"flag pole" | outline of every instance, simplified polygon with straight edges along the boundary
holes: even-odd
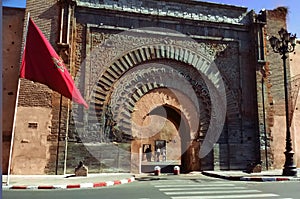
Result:
[[[60,107],[59,114],[58,137],[57,141],[56,158],[56,168],[55,172],[57,176],[58,175],[59,157],[59,149],[60,145],[59,145],[61,133],[61,122],[62,116],[61,118],[62,106],[62,100],[63,96],[61,94],[60,99]],[[65,176],[66,172],[66,168],[67,150],[68,127],[69,125],[69,100],[68,98],[67,109],[67,116],[66,127],[65,140],[65,144],[64,161],[63,173]]]
[[[69,102],[70,102],[68,99],[67,108],[67,115],[66,128],[65,141],[65,145],[64,160],[64,175],[66,175],[67,171],[67,156],[68,142],[68,138],[69,122]]]
[[[16,123],[16,117],[18,106],[19,97],[20,87],[20,78],[18,78],[17,92],[16,97],[15,107],[14,111],[13,122],[11,138],[10,148],[9,159],[7,175],[7,180],[6,184],[9,185],[10,177],[11,168],[12,160],[12,154],[14,142],[15,129]],[[30,14],[30,12],[28,12],[27,17],[27,21],[25,29],[25,33],[23,39],[24,43],[23,48],[23,52],[20,54],[22,55],[24,51],[26,45],[26,41],[28,29]]]
[[[68,98],[67,105],[67,116],[66,127],[65,142],[64,159],[64,163],[63,174],[66,175],[67,173],[67,161],[68,143],[68,134],[69,126],[70,108],[70,101]],[[70,31],[70,20],[71,14],[70,5],[68,5],[68,14],[67,31],[67,36],[66,43],[69,44],[69,40],[70,36],[69,37]],[[72,62],[71,63],[72,57],[72,53],[70,53],[69,62],[69,70],[71,75],[72,73],[72,66],[71,68]]]
[[[62,98],[63,98],[61,94],[60,96],[60,104],[59,111],[58,132],[57,142],[56,155],[56,167],[55,174],[58,175],[58,171],[59,157],[59,150],[60,144],[59,146],[61,131],[61,116],[62,112],[61,114],[62,110]]]
[[[6,184],[9,185],[10,175],[12,159],[12,153],[14,142],[15,129],[16,117],[18,102],[19,97],[20,83],[20,79],[18,79],[17,93],[16,98],[15,109],[14,111],[13,124],[11,138],[10,148],[9,159],[7,175],[7,180]]]

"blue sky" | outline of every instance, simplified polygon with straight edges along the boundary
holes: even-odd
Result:
[[[229,4],[239,6],[243,6],[248,8],[248,10],[255,10],[257,14],[263,8],[271,10],[276,8],[279,6],[284,6],[288,8],[288,13],[289,11],[287,18],[288,27],[288,31],[294,34],[295,32],[297,35],[299,39],[300,37],[300,1],[298,0],[205,0],[208,2],[220,3],[225,4]]]
[[[205,0],[208,2],[220,3],[224,4],[228,4],[247,7],[249,11],[250,10],[254,9],[257,13],[263,8],[268,9],[273,9],[279,6],[284,6],[288,7],[289,11],[288,18],[287,17],[288,27],[288,31],[292,33],[297,33],[298,37],[300,37],[300,1],[298,0]],[[26,7],[26,0],[3,0],[3,4],[4,6],[13,7]]]
[[[26,6],[26,0],[2,0],[2,5],[5,6],[10,7],[14,7],[25,8]]]

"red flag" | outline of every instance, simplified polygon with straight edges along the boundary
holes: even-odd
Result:
[[[22,59],[21,71],[20,72],[20,77],[24,78],[47,85],[51,89],[58,92],[64,96],[80,104],[83,104],[87,109],[88,106],[75,85],[73,80],[67,69],[66,69],[62,60],[55,51],[49,42],[45,37],[41,31],[32,20],[30,17],[29,22],[26,43]]]

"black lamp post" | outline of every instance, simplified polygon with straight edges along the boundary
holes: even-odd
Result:
[[[294,51],[296,43],[296,35],[291,35],[291,33],[288,33],[283,27],[278,33],[280,37],[279,39],[276,37],[272,36],[269,40],[274,52],[279,54],[282,55],[281,59],[283,60],[284,80],[284,88],[285,100],[286,122],[286,151],[284,152],[285,156],[285,162],[282,175],[287,176],[296,176],[297,174],[297,170],[293,160],[293,156],[294,154],[292,147],[292,143],[290,129],[289,111],[288,100],[288,82],[287,77],[286,64],[287,54]]]

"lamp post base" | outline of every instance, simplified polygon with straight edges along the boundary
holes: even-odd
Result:
[[[293,167],[285,167],[283,170],[283,171],[282,175],[285,176],[297,176],[297,170],[295,166],[291,166]]]
[[[284,166],[282,175],[285,176],[297,176],[297,169],[293,161],[293,157],[294,153],[291,149],[291,151],[286,151],[285,153],[285,157],[286,159],[285,164]]]

